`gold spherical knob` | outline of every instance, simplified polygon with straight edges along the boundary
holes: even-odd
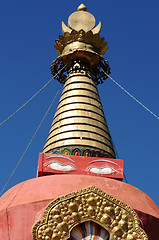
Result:
[[[77,11],[87,11],[87,9],[85,5],[83,4],[81,4],[77,9]]]

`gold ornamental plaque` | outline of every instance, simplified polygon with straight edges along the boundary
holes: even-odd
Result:
[[[70,238],[70,233],[73,228],[79,224],[89,221],[94,222],[98,224],[108,231],[111,240],[148,240],[147,236],[143,229],[139,226],[139,222],[138,217],[134,210],[124,203],[101,190],[95,187],[96,186],[92,186],[87,188],[65,195],[56,199],[49,203],[44,212],[44,215],[42,220],[34,225],[32,231],[33,240],[66,240]]]

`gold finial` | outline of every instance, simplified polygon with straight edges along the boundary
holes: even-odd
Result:
[[[87,11],[87,10],[86,6],[82,3],[77,9],[77,11]]]
[[[92,52],[92,51],[96,54],[104,55],[108,48],[107,43],[104,39],[100,37],[101,23],[100,21],[96,27],[96,20],[94,16],[91,13],[87,12],[87,10],[86,6],[82,3],[77,9],[77,11],[72,13],[69,17],[68,20],[68,25],[67,27],[63,21],[62,24],[62,31],[64,35],[64,36],[60,35],[58,40],[57,38],[56,42],[55,46],[54,44],[56,50],[59,55],[63,54],[68,55],[66,54],[72,53],[79,50],[81,51],[83,50],[88,52]]]

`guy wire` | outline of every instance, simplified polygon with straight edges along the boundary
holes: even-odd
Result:
[[[58,71],[58,73],[52,78],[41,88],[40,89],[39,91],[38,91],[28,100],[20,107],[8,117],[3,121],[0,123],[0,127],[2,125],[12,117],[25,106],[34,98],[36,97],[34,96],[37,96],[50,82],[63,70],[66,66],[65,64],[64,67]]]
[[[108,77],[119,87],[133,99],[146,110],[155,117],[159,120],[159,116],[158,116],[155,114],[143,104],[138,100],[131,94],[118,83],[111,77],[102,69],[101,69],[105,74],[107,77]]]
[[[0,194],[0,196],[2,195],[5,189],[9,182],[16,170],[18,166],[22,160],[28,149],[35,137],[37,133],[45,119],[47,115],[55,100],[62,87],[62,85],[61,85],[54,98],[50,105],[41,121],[34,134],[26,148],[22,155],[13,171],[7,181]]]

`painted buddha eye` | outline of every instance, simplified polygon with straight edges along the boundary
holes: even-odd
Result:
[[[107,166],[103,167],[99,168],[101,167],[91,167],[86,170],[93,173],[107,175],[108,174],[117,173],[117,169],[116,171],[114,168]]]
[[[48,162],[44,165],[52,169],[60,171],[71,171],[76,169],[71,165],[69,164],[66,164],[56,161],[50,161]]]

